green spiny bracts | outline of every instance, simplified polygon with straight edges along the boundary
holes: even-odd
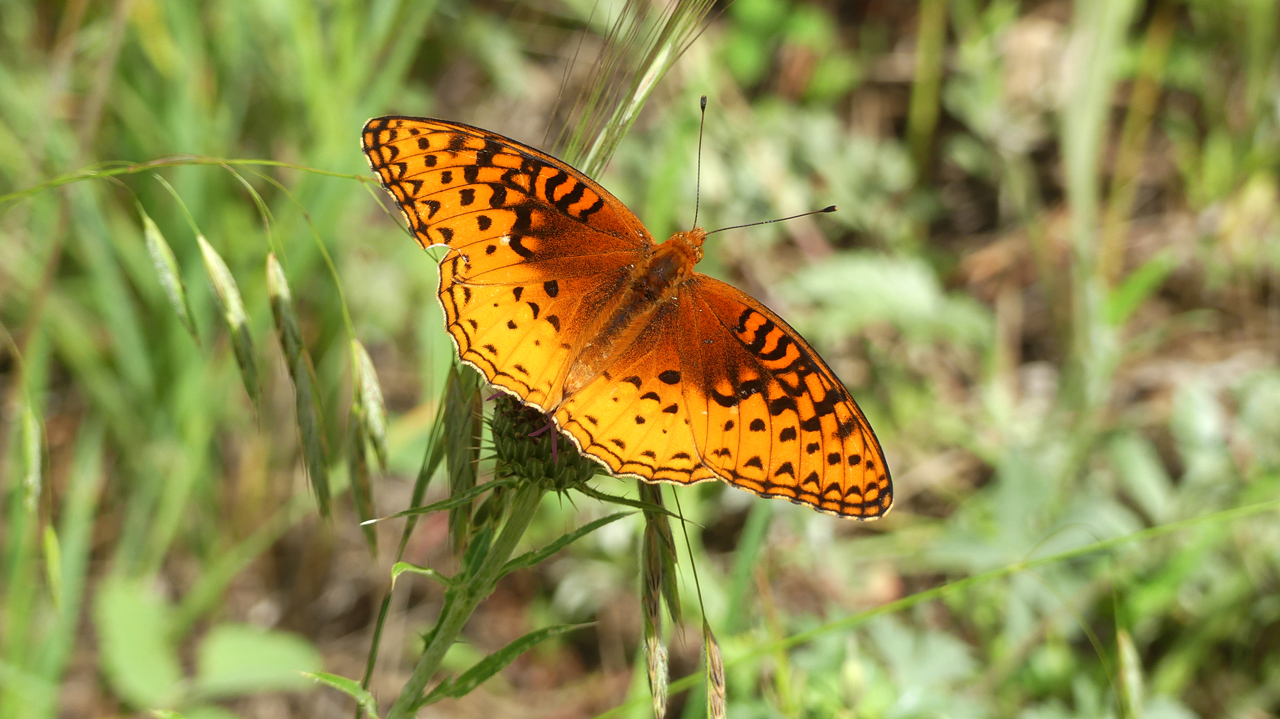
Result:
[[[598,464],[580,455],[571,442],[562,437],[552,437],[558,430],[547,427],[549,421],[546,415],[528,407],[509,397],[503,396],[496,401],[492,421],[493,440],[499,477],[512,476],[541,484],[548,491],[563,492],[582,485],[602,470]],[[557,440],[557,451],[553,453],[552,440]]]

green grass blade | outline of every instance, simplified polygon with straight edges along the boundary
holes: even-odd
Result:
[[[503,575],[515,570],[535,566],[549,558],[572,543],[598,529],[627,516],[632,516],[632,512],[619,512],[595,520],[567,534],[560,537],[542,549],[528,552],[512,559],[503,569]]]
[[[431,513],[466,505],[488,492],[502,488],[509,488],[515,486],[517,482],[510,480],[494,480],[474,487],[463,493],[429,505],[411,508],[386,517],[369,520],[365,523],[370,523],[405,517],[409,517]]]
[[[374,514],[372,481],[367,460],[365,424],[362,417],[363,409],[358,403],[358,397],[351,410],[351,417],[348,423],[348,462],[351,494],[357,515],[361,521],[361,528],[370,552],[376,556],[377,545],[376,529],[373,525]]]
[[[474,371],[460,370],[451,374],[447,383],[444,402],[444,422],[445,444],[451,496],[468,496],[475,487],[477,479],[480,442],[483,427],[482,402],[479,379]],[[449,515],[449,532],[455,551],[466,546],[472,517],[472,507],[466,502],[454,505]]]
[[[376,701],[372,694],[355,681],[342,676],[321,672],[314,673],[304,673],[304,675],[313,679],[318,683],[345,693],[356,701],[360,708],[374,718],[379,717]]]
[[[419,706],[424,706],[447,697],[458,698],[466,695],[510,664],[521,655],[535,646],[549,639],[589,625],[582,624],[550,626],[530,632],[483,659],[454,680],[443,683],[423,699]]]

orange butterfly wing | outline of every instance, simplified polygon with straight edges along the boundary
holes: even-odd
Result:
[[[626,475],[652,482],[659,481],[687,484],[723,477],[703,462],[694,441],[689,405],[684,399],[687,386],[680,349],[684,318],[680,303],[668,303],[656,312],[634,342],[606,370],[567,399],[555,415],[557,424],[572,436],[579,449],[604,462],[615,475]]]
[[[788,498],[824,512],[863,519],[879,517],[892,505],[892,485],[878,441],[853,399],[808,344],[772,311],[728,285],[695,273],[679,291],[678,299],[655,312],[633,345],[576,393],[563,397],[565,375],[587,338],[582,336],[605,302],[631,282],[633,268],[656,248],[654,241],[632,212],[594,181],[549,155],[496,134],[459,123],[395,116],[369,120],[362,141],[371,166],[397,201],[420,244],[449,246],[440,264],[439,298],[460,358],[483,373],[489,381],[548,413],[581,450],[619,475],[685,484],[717,478],[764,496]]]
[[[783,497],[828,513],[861,519],[874,519],[889,511],[892,504],[891,479],[880,443],[856,402],[815,351],[793,328],[762,304],[729,284],[698,274],[681,289],[680,353],[688,412],[698,419],[691,429],[702,460],[729,483],[764,496]]]
[[[655,246],[650,235],[628,209],[595,182],[551,156],[491,132],[454,122],[394,116],[371,119],[363,130],[363,147],[371,165],[396,200],[418,240],[424,247],[443,244],[450,248],[441,261],[439,298],[446,316],[446,325],[462,360],[482,372],[489,381],[546,412],[560,400],[561,376],[581,339],[573,329],[583,326],[587,313],[626,279],[627,269]]]

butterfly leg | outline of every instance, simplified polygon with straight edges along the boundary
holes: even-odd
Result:
[[[552,448],[552,454],[553,464],[558,464],[558,432],[552,432],[551,436]],[[555,427],[554,422],[548,420],[547,424],[541,428],[529,434],[528,437],[535,437],[544,433]]]

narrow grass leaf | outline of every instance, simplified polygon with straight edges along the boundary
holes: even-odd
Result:
[[[478,530],[474,535],[468,545],[462,561],[460,575],[465,576],[476,576],[480,570],[485,560],[488,556],[493,536],[493,529],[492,525],[486,525]]]
[[[267,259],[267,280],[269,299],[279,339],[283,348],[290,375],[294,385],[296,419],[302,444],[303,459],[322,514],[327,517],[330,513],[330,491],[326,436],[319,399],[318,385],[309,355],[302,340],[300,324],[284,271],[272,252]]]
[[[256,407],[261,405],[261,395],[253,345],[246,311],[237,285],[225,262],[203,236],[199,235],[197,239],[207,273],[215,290],[216,300],[228,329],[233,349],[245,388]]]
[[[481,684],[509,665],[522,654],[543,641],[588,625],[580,624],[552,626],[530,632],[481,660],[453,681],[442,683],[423,700],[420,706],[448,697],[457,698],[468,694]]]
[[[368,521],[374,518],[372,483],[367,460],[365,426],[361,416],[363,413],[357,396],[354,401],[349,422],[348,460],[351,494],[366,542],[371,552],[376,555],[377,545],[376,532],[372,522]]]
[[[145,244],[163,290],[182,325],[199,345],[199,339],[194,322],[194,313],[191,308],[187,292],[181,278],[181,271],[171,247],[153,220],[139,207],[143,223]]]
[[[603,502],[617,504],[648,512],[664,514],[669,517],[679,517],[664,507],[643,501],[603,492],[588,486],[583,485],[574,488],[580,493]]]
[[[409,507],[418,507],[421,503],[432,478],[444,460],[444,447],[443,443],[444,415],[442,407],[438,407],[428,437],[426,451],[412,491]],[[367,687],[373,674],[381,642],[382,635],[390,609],[391,591],[387,591],[384,596],[375,625],[367,656],[363,685]],[[418,519],[416,515],[407,517],[396,554],[397,564],[393,566],[392,587],[398,574],[406,570],[400,565],[413,566],[398,561],[403,556]],[[451,579],[437,573],[434,578],[440,581],[451,581]]]
[[[417,566],[407,562],[399,561],[394,564],[391,573],[393,589],[398,577],[405,572],[426,576],[448,587],[456,586],[453,578],[447,576],[431,568]]]
[[[445,445],[451,496],[465,496],[475,487],[482,425],[482,409],[478,375],[474,372],[455,369],[446,381],[444,405],[445,416],[444,421]],[[471,527],[472,509],[469,503],[460,503],[450,510],[448,525],[451,539],[455,550],[464,546]]]
[[[706,653],[705,673],[706,685],[707,716],[711,719],[723,719],[727,716],[726,709],[726,686],[723,660],[719,645],[708,623],[703,619],[704,648]]]
[[[29,516],[35,516],[38,508],[43,486],[44,468],[44,445],[43,430],[39,417],[30,403],[25,403],[22,410],[22,438],[24,471],[23,486],[23,507]]]
[[[303,675],[314,680],[318,683],[345,693],[356,701],[360,708],[375,718],[379,716],[375,699],[372,694],[355,681],[341,676],[323,672],[304,672]]]
[[[443,441],[444,423],[444,412],[438,408],[429,435],[423,461],[415,481],[411,496],[410,507],[419,506],[434,475],[444,460],[445,450]],[[397,554],[398,558],[402,556],[418,519],[414,516],[408,518],[402,533],[400,545]]]
[[[1163,252],[1155,256],[1133,271],[1107,295],[1106,314],[1109,323],[1114,327],[1122,326],[1143,302],[1154,294],[1178,265],[1177,259],[1170,252]]]
[[[1141,658],[1128,631],[1122,629],[1117,634],[1117,650],[1120,679],[1122,717],[1141,717],[1144,704],[1144,693]]]
[[[487,492],[503,487],[513,486],[516,482],[509,480],[495,480],[475,487],[464,493],[426,506],[413,508],[385,517],[367,520],[363,524],[369,524],[390,519],[420,515],[454,508],[468,503]]]
[[[366,432],[373,446],[381,468],[386,472],[388,451],[387,446],[387,417],[383,393],[372,361],[366,349],[360,341],[352,339],[351,348],[356,375],[356,386],[362,410],[361,416]]]
[[[60,612],[62,607],[63,599],[61,545],[55,529],[50,525],[46,525],[43,531],[42,542],[44,553],[47,586],[54,609]]]
[[[582,537],[598,529],[633,513],[629,512],[619,512],[595,520],[566,535],[560,537],[542,549],[528,552],[510,560],[503,568],[503,575],[515,570],[535,566]]]

